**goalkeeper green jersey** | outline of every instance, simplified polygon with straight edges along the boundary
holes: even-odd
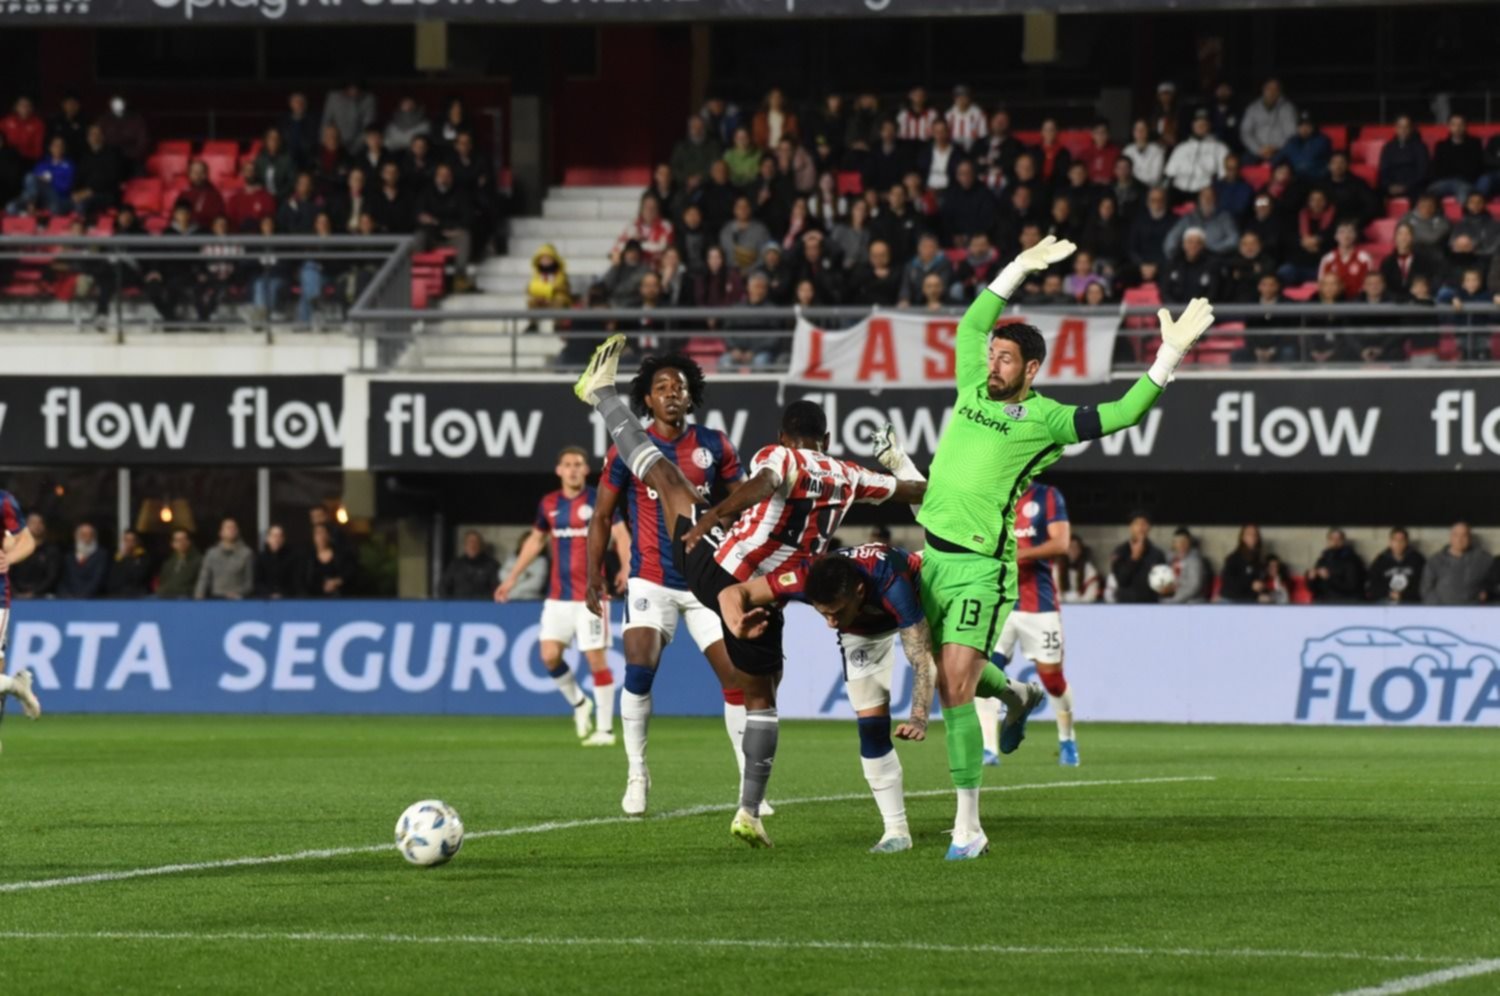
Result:
[[[1066,406],[1034,392],[1017,402],[991,401],[987,389],[989,336],[1006,302],[986,289],[969,308],[958,327],[956,342],[956,373],[958,396],[929,471],[929,484],[918,519],[928,533],[928,545],[950,552],[973,552],[997,558],[1006,564],[1014,563],[1016,552],[1013,528],[1015,505],[1034,477],[1061,457],[1064,446],[1100,437],[1140,422],[1162,391],[1145,375],[1120,400],[1095,406]],[[1004,571],[1008,597],[1014,600],[1016,571]]]

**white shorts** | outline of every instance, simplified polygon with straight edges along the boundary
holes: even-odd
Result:
[[[838,638],[844,664],[844,674],[851,706],[856,712],[889,705],[895,658],[893,650],[896,637],[895,631],[876,635],[839,634]]]
[[[590,612],[585,601],[568,601],[548,599],[544,601],[539,634],[541,640],[560,643],[566,646],[576,640],[578,650],[586,652],[606,649],[610,643],[607,619],[596,616]]]
[[[1012,611],[1005,622],[996,650],[1007,657],[1012,657],[1018,644],[1023,654],[1032,663],[1060,664],[1063,659],[1063,635],[1060,611],[1037,613]]]
[[[664,644],[670,642],[675,634],[680,619],[685,621],[690,634],[701,652],[724,639],[722,624],[717,614],[706,607],[689,591],[672,589],[640,578],[628,578],[624,631],[640,628],[654,628],[662,634]]]

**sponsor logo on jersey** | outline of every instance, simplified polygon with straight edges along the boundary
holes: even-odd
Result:
[[[1028,411],[1024,405],[1007,405],[1003,410],[1005,415],[1014,420],[1024,420]]]
[[[1009,424],[990,417],[966,404],[956,410],[958,416],[976,424],[999,432],[1008,435],[1010,431]]]
[[[710,468],[713,464],[713,455],[707,448],[699,447],[694,449],[692,456],[693,463],[699,468],[706,470]]]

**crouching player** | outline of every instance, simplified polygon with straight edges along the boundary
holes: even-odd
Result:
[[[16,498],[8,491],[0,491],[0,547],[0,717],[2,717],[7,696],[14,696],[21,704],[25,715],[32,719],[38,718],[41,712],[40,704],[32,689],[32,673],[28,670],[23,670],[14,675],[7,675],[4,656],[7,639],[11,596],[8,572],[10,566],[27,558],[35,549],[35,538],[25,527],[25,518]]]

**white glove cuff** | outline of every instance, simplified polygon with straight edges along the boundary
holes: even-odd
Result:
[[[1165,388],[1172,379],[1175,370],[1185,355],[1180,351],[1166,342],[1162,342],[1148,375],[1154,384],[1161,388]]]
[[[1031,270],[1013,261],[1006,265],[988,287],[991,291],[1007,302],[1011,301],[1015,291],[1023,285]]]

